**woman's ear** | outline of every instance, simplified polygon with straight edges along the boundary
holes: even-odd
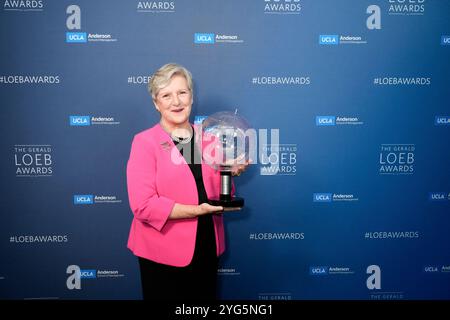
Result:
[[[160,112],[160,110],[155,100],[153,100],[154,105],[157,111]]]

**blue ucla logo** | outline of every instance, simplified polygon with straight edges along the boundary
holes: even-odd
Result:
[[[339,44],[339,36],[337,35],[320,35],[319,38],[319,44],[322,45],[335,45]]]
[[[439,269],[435,266],[425,266],[424,268],[424,272],[439,272]]]
[[[430,192],[429,195],[429,200],[432,201],[446,201],[446,200],[450,199],[446,192]]]
[[[445,35],[441,36],[441,45],[450,45],[450,36],[448,35]]]
[[[204,33],[195,33],[194,36],[194,43],[199,44],[214,44],[215,42],[215,36],[214,34]]]
[[[332,193],[314,193],[313,196],[313,202],[331,202],[332,200]]]
[[[328,267],[324,266],[311,266],[309,271],[310,275],[324,275],[328,274]]]
[[[450,116],[436,116],[435,119],[435,125],[450,125]]]
[[[96,277],[96,270],[94,269],[84,269],[80,270],[80,278],[83,279],[95,279]]]
[[[332,126],[336,124],[335,122],[336,118],[335,116],[316,116],[316,125],[319,126]]]
[[[85,32],[66,32],[66,42],[69,43],[86,43],[87,41],[87,36]]]
[[[93,195],[74,195],[74,203],[75,205],[84,204],[93,204]]]
[[[88,126],[91,124],[90,120],[90,116],[70,116],[69,121],[70,119],[70,125],[73,126]]]

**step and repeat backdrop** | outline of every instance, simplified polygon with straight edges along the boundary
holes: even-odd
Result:
[[[127,196],[126,167],[133,136],[160,121],[146,88],[154,70],[169,62],[181,63],[192,72],[195,86],[192,122],[215,112],[237,110],[258,132],[258,154],[252,166],[235,181],[238,195],[244,197],[247,205],[241,212],[225,214],[227,251],[221,258],[218,272],[221,299],[282,300],[323,299],[403,300],[416,299],[450,299],[450,107],[448,98],[450,74],[450,1],[442,0],[218,0],[128,1],[2,0],[0,9],[1,41],[0,57],[1,147],[0,299],[142,299],[137,258],[125,247],[132,218]]]

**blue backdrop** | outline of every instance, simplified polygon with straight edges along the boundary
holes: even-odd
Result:
[[[263,134],[267,130],[267,141],[259,139],[260,156],[246,173],[235,180],[238,193],[247,200],[243,212],[226,214],[227,251],[219,262],[220,296],[224,299],[284,300],[311,299],[450,299],[450,114],[448,97],[450,74],[450,1],[438,0],[254,0],[94,1],[38,0],[34,1],[4,0],[0,13],[1,36],[0,65],[2,176],[0,259],[0,299],[141,299],[138,263],[126,245],[132,214],[128,203],[125,171],[133,135],[160,121],[146,89],[149,76],[163,64],[174,61],[185,66],[193,73],[195,88],[192,118],[235,109]]]

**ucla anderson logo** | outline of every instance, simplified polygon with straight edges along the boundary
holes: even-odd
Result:
[[[435,125],[450,125],[450,116],[436,116],[435,119]]]
[[[87,42],[87,36],[85,32],[67,32],[66,35],[66,42],[69,43],[83,43]]]
[[[359,117],[355,116],[316,116],[315,121],[316,122],[316,126],[326,126],[345,125],[363,125],[364,123]]]
[[[66,10],[66,13],[68,16],[66,20],[66,28],[71,31],[66,32],[66,43],[76,43],[99,42],[115,42],[119,39],[114,38],[111,34],[103,34],[93,33],[81,32],[81,10],[79,6],[75,5],[69,5]]]
[[[450,35],[444,35],[442,36],[441,37],[441,45],[450,45]]]
[[[450,200],[450,192],[448,195],[447,192],[430,192],[429,195],[429,200],[432,201],[445,201]]]
[[[322,45],[330,45],[349,44],[366,44],[367,42],[362,36],[354,35],[320,35],[319,38],[319,44]]]
[[[319,126],[334,126],[336,123],[336,117],[334,116],[316,116],[316,125]]]
[[[319,38],[319,44],[322,45],[335,45],[339,44],[339,36],[337,35],[320,35]]]
[[[328,267],[326,266],[311,266],[309,272],[310,275],[327,275],[328,273]]]
[[[209,33],[195,33],[194,36],[194,43],[197,44],[214,44],[215,42],[215,34]]]
[[[93,195],[74,195],[73,199],[75,205],[92,204],[94,203],[93,199]]]
[[[89,126],[91,125],[90,116],[71,116],[69,117],[70,125],[73,126]]]
[[[332,193],[314,193],[313,196],[313,202],[332,202]]]
[[[425,266],[424,268],[424,272],[429,273],[434,273],[439,272],[439,270],[437,266]]]

